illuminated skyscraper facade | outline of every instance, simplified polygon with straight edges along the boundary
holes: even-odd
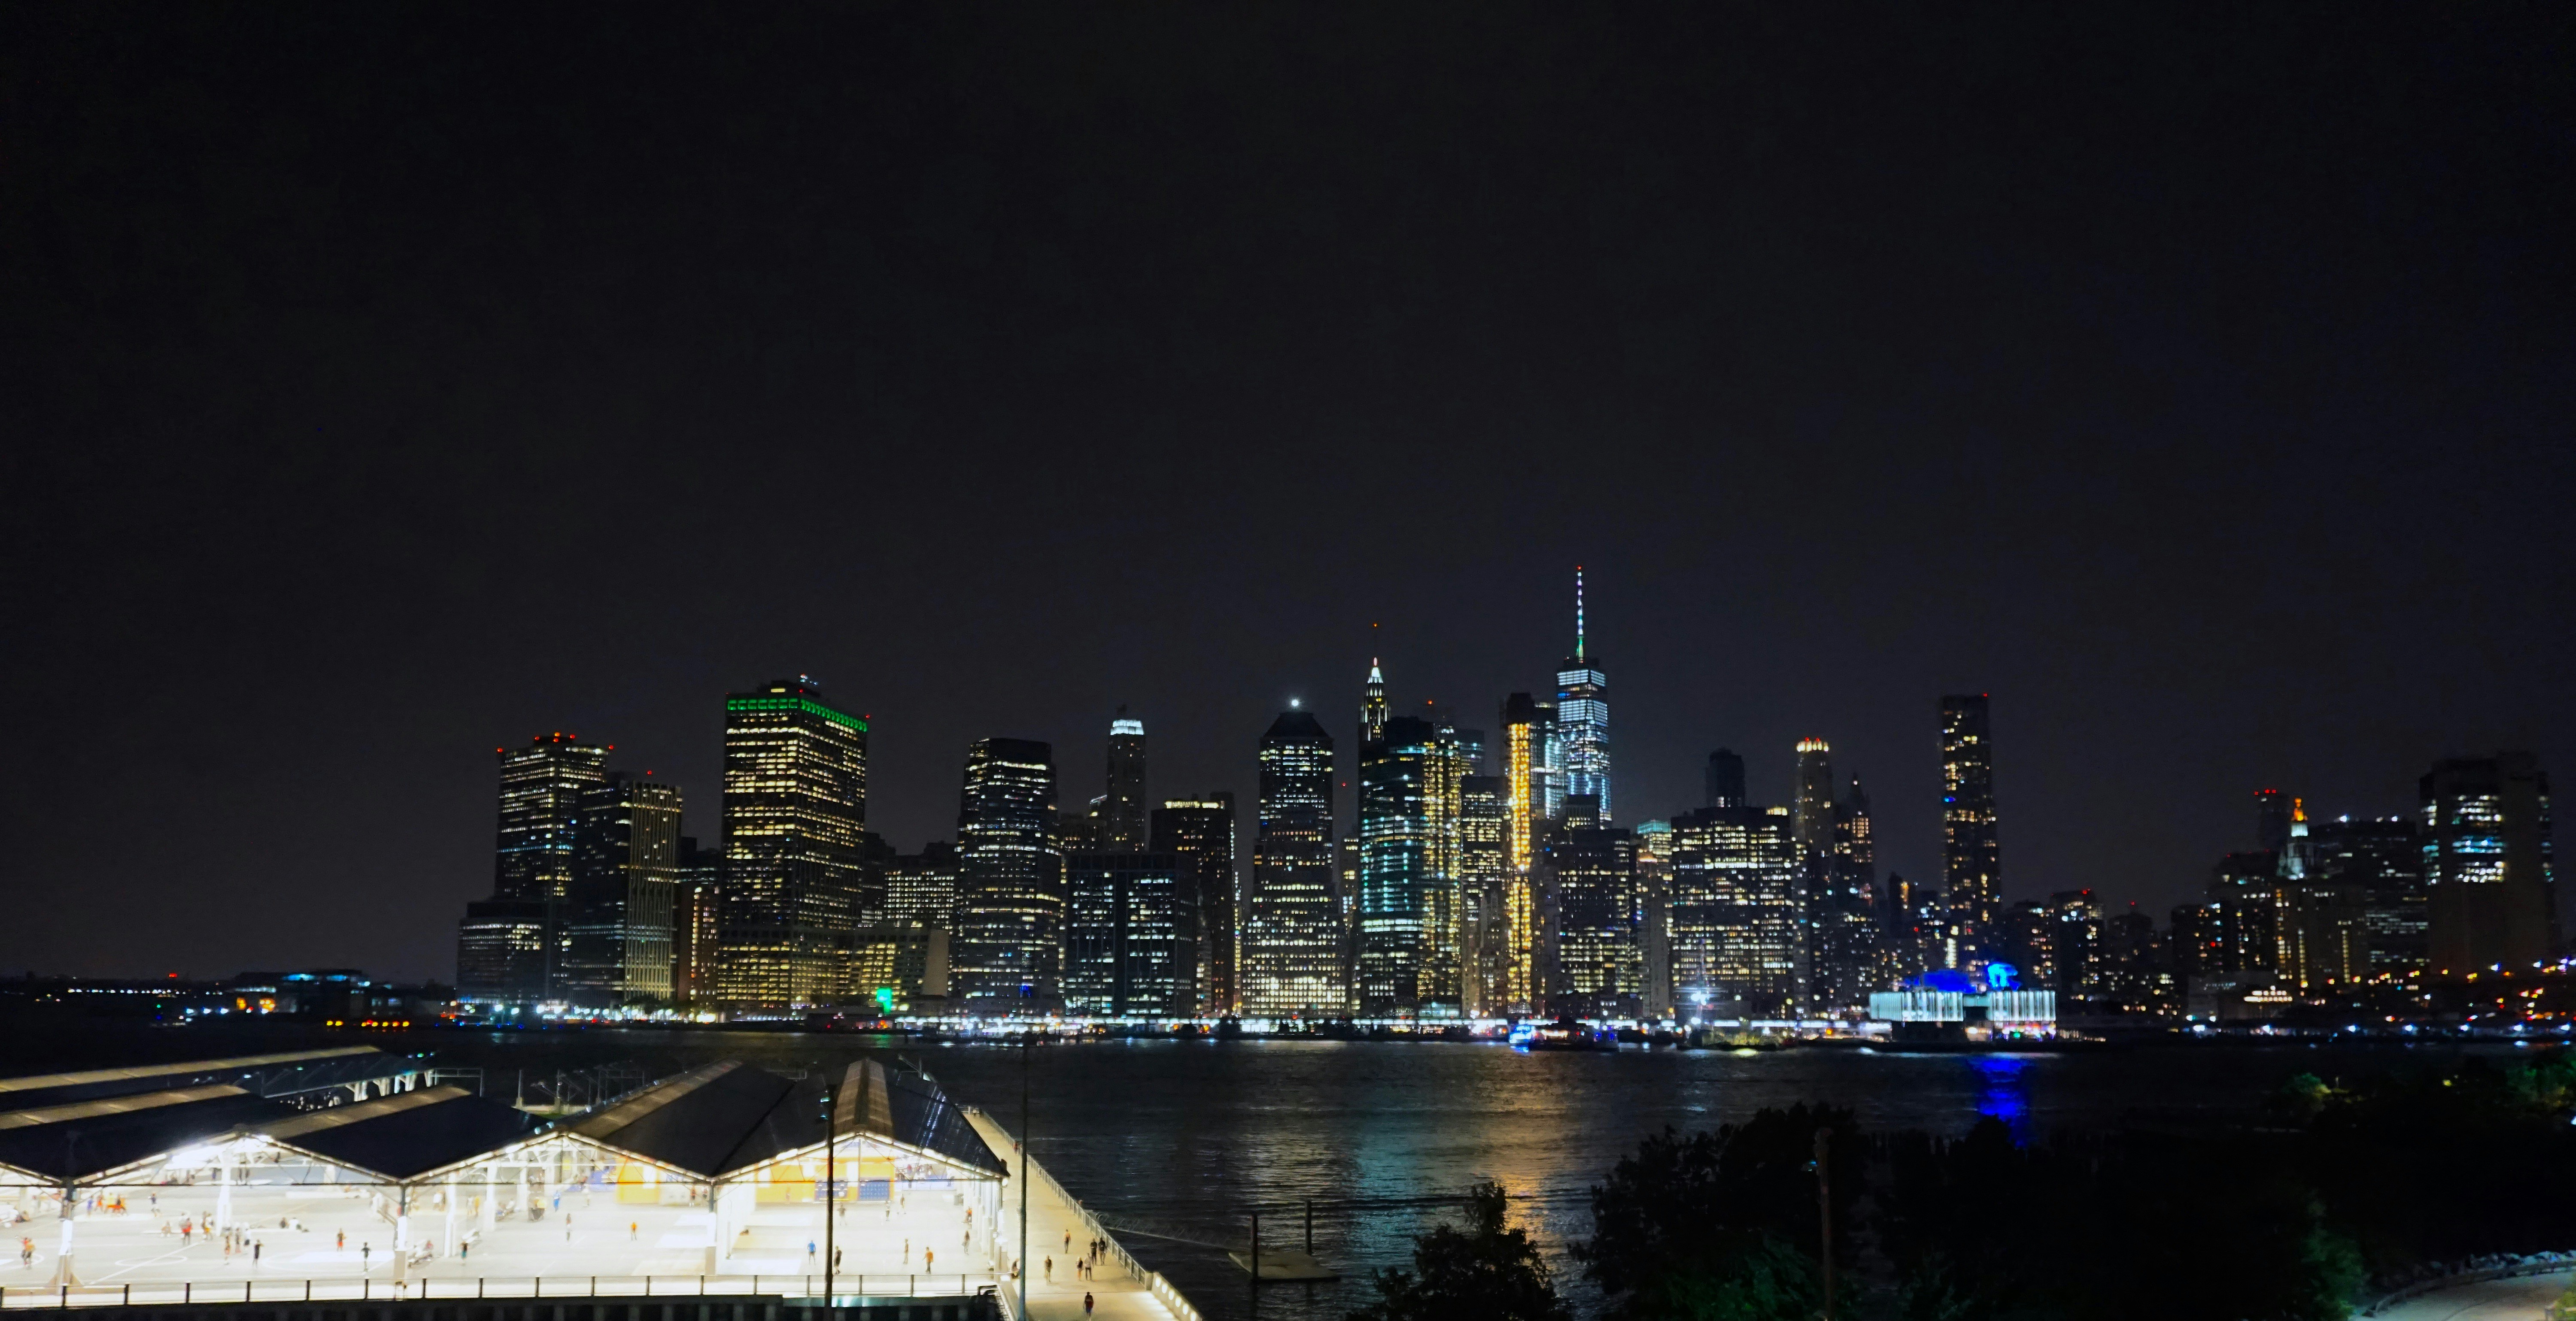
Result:
[[[628,1004],[668,1004],[675,999],[673,960],[676,885],[680,864],[681,790],[672,784],[617,771],[582,793],[575,828],[574,881],[565,905],[563,990],[571,1004],[609,1009]]]
[[[1065,1008],[1070,1013],[1144,1018],[1189,1017],[1197,1012],[1196,974],[1198,957],[1197,905],[1188,893],[1182,862],[1175,854],[1152,852],[1075,853],[1065,859],[1067,902],[1064,979]]]
[[[1940,703],[1943,779],[1944,875],[1946,893],[1961,930],[1959,938],[1973,950],[1986,950],[1984,942],[1995,921],[2000,900],[2000,876],[1988,695],[1945,695]]]
[[[1511,873],[1507,859],[1503,777],[1468,774],[1461,783],[1460,804],[1463,986],[1462,1009],[1471,1017],[1493,1016],[1508,1012],[1511,947],[1508,911]]]
[[[2549,958],[2559,941],[2547,779],[2530,753],[2509,752],[2492,757],[2440,760],[2420,782],[2420,816],[2429,927],[2429,975],[2445,980],[2502,970],[2524,975]]]
[[[493,899],[558,902],[568,894],[573,877],[574,827],[582,791],[605,780],[605,747],[580,743],[576,734],[535,735],[527,747],[496,750],[500,767],[499,809]]]
[[[1783,1015],[1803,1007],[1808,982],[1808,943],[1799,901],[1800,855],[1788,811],[1747,807],[1710,807],[1672,817],[1669,937],[1677,1013],[1696,1018]]]
[[[1347,994],[1334,877],[1333,742],[1310,712],[1292,709],[1276,719],[1260,741],[1260,787],[1250,891],[1242,943],[1243,1013],[1265,1017],[1338,1017],[1346,1012]]]
[[[1537,701],[1528,693],[1510,694],[1501,712],[1502,799],[1505,896],[1500,921],[1504,948],[1500,953],[1502,971],[1492,1012],[1504,1014],[1536,1013],[1539,1003],[1537,898],[1532,871],[1546,816],[1547,785],[1543,773],[1550,730]]]
[[[1445,720],[1397,716],[1382,723],[1379,740],[1361,749],[1359,772],[1359,1012],[1368,1016],[1458,1012],[1462,1000],[1464,970],[1462,793],[1480,752],[1481,734],[1461,731]]]
[[[1553,950],[1546,1006],[1549,1013],[1596,1019],[1639,1017],[1645,1007],[1645,901],[1637,877],[1634,839],[1628,831],[1611,827],[1598,816],[1591,794],[1568,794],[1566,812],[1546,837],[1541,864],[1551,897],[1554,925],[1548,945]]]
[[[582,793],[606,779],[605,747],[581,743],[575,734],[534,735],[527,747],[497,749],[499,788],[493,897],[470,904],[458,936],[458,983],[460,994],[469,1000],[521,1004],[560,998],[563,990],[567,905],[574,881],[577,824]]]
[[[1830,805],[1830,827],[1822,865],[1809,868],[1814,887],[1808,900],[1811,927],[1814,1004],[1822,1013],[1866,1005],[1870,992],[1892,988],[1884,972],[1881,947],[1885,929],[1875,897],[1874,842],[1868,798],[1855,776],[1841,800]]]
[[[952,991],[966,998],[969,1008],[1044,1012],[1061,1004],[1061,953],[1067,905],[1062,854],[1059,850],[1057,788],[1051,747],[1044,742],[990,737],[971,745],[965,768],[957,844],[959,887],[957,928],[951,939]]]
[[[897,855],[888,871],[886,914],[889,921],[935,926],[945,929],[953,928],[958,892],[958,864],[954,844],[944,840],[932,840],[917,854]]]
[[[2312,825],[2312,849],[2317,872],[2328,881],[2357,888],[2362,893],[2367,927],[2369,972],[2372,979],[2412,983],[2424,970],[2429,955],[2421,824],[2412,817],[2343,818]]]
[[[780,1009],[837,1002],[848,995],[850,939],[873,905],[864,853],[868,722],[834,705],[811,679],[780,680],[727,697],[723,805],[726,870],[717,994],[720,1001],[739,1008]]]
[[[1152,852],[1174,856],[1180,867],[1183,898],[1192,907],[1197,946],[1193,956],[1193,987],[1199,1012],[1219,1016],[1239,1011],[1239,976],[1238,879],[1234,798],[1231,792],[1216,791],[1191,799],[1168,800],[1151,813],[1150,838]]]
[[[1578,568],[1575,652],[1559,666],[1555,715],[1562,794],[1590,796],[1597,801],[1599,818],[1605,823],[1613,818],[1606,676],[1589,655],[1586,636],[1581,572]],[[1563,812],[1560,804],[1552,815]]]
[[[1145,731],[1142,721],[1126,718],[1123,706],[1112,724],[1108,748],[1107,791],[1099,810],[1100,849],[1111,852],[1140,852],[1147,846],[1146,753]]]

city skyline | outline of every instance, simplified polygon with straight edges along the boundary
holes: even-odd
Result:
[[[1854,26],[1694,5],[1589,11],[1378,12],[1335,23],[1229,23],[1196,12],[792,11],[744,25],[596,24],[532,14],[498,52],[480,15],[440,9],[236,26],[30,10],[0,54],[29,91],[4,108],[21,174],[0,207],[15,357],[0,816],[31,911],[0,931],[0,966],[107,971],[344,963],[427,977],[461,904],[488,896],[489,748],[574,730],[683,789],[702,844],[722,775],[720,694],[800,672],[874,720],[866,823],[906,851],[948,833],[963,749],[996,734],[1047,741],[1087,802],[1119,703],[1154,732],[1154,791],[1254,793],[1242,740],[1300,697],[1350,755],[1350,689],[1375,655],[1408,714],[1431,698],[1490,735],[1501,697],[1560,692],[1572,565],[1585,566],[1586,648],[1610,678],[1614,822],[1686,811],[1712,748],[1742,753],[1755,800],[1785,803],[1795,740],[1816,735],[1869,787],[1880,873],[1938,874],[1938,758],[1923,713],[1941,694],[1991,692],[2006,897],[2082,888],[2158,911],[2199,895],[2212,842],[2240,838],[2248,789],[2278,785],[2327,815],[2408,812],[2426,766],[2506,748],[2576,765],[2576,720],[2550,663],[2569,643],[2562,439],[2570,406],[2567,41],[2552,11],[1884,11]]]

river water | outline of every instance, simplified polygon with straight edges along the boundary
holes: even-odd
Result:
[[[641,1061],[653,1075],[728,1056],[782,1068],[819,1067],[874,1047],[920,1062],[955,1096],[1020,1129],[1024,1068],[1034,1153],[1147,1264],[1168,1274],[1211,1318],[1322,1321],[1370,1299],[1368,1271],[1409,1262],[1410,1237],[1447,1213],[1441,1204],[1480,1179],[1499,1179],[1515,1197],[1514,1216],[1542,1239],[1579,1302],[1585,1296],[1562,1252],[1590,1229],[1585,1190],[1646,1134],[1742,1120],[1763,1107],[1822,1101],[1852,1109],[1865,1130],[1913,1128],[1954,1135],[1991,1113],[2025,1134],[2141,1125],[2182,1129],[2244,1118],[2285,1078],[2304,1071],[2335,1079],[2445,1064],[2457,1053],[2446,1047],[2183,1046],[2085,1054],[1951,1055],[1808,1049],[1768,1053],[1670,1050],[1532,1054],[1470,1043],[1134,1041],[1019,1048],[805,1034],[596,1030],[528,1033],[430,1032],[363,1038],[388,1050],[433,1052],[442,1064],[482,1068],[488,1092],[506,1098],[526,1078],[616,1060]],[[312,1046],[284,1027],[10,1033],[0,1049],[0,1074]],[[1340,1283],[1265,1286],[1257,1300],[1223,1250],[1242,1248],[1257,1210],[1266,1242],[1300,1244],[1311,1198],[1315,1254],[1344,1275]]]

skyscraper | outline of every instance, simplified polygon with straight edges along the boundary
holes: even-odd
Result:
[[[1185,889],[1182,863],[1176,854],[1154,852],[1095,852],[1070,855],[1065,862],[1068,911],[1065,929],[1064,1000],[1069,1013],[1154,1018],[1186,1016],[1196,1014],[1197,906]]]
[[[1529,693],[1514,693],[1505,699],[1501,714],[1503,773],[1501,777],[1504,896],[1500,924],[1504,948],[1498,955],[1502,973],[1491,1012],[1507,1014],[1536,1013],[1539,1007],[1537,898],[1532,870],[1546,815],[1546,785],[1543,775],[1549,731],[1538,704]]]
[[[1697,1018],[1772,1017],[1795,1012],[1806,999],[1808,975],[1807,943],[1798,903],[1799,854],[1787,810],[1737,806],[1705,808],[1671,818],[1672,886],[1669,925],[1676,1012]]]
[[[576,821],[573,883],[565,904],[564,992],[573,1005],[598,1008],[673,1001],[674,889],[680,863],[681,791],[676,785],[615,771],[582,792]]]
[[[1508,913],[1510,871],[1505,847],[1506,827],[1502,777],[1470,774],[1461,783],[1460,802],[1462,926],[1462,1011],[1473,1018],[1504,1013],[1509,1000],[1510,927]]]
[[[1045,1011],[1061,1003],[1060,958],[1066,907],[1063,855],[1059,852],[1056,786],[1051,747],[1044,742],[989,737],[971,745],[965,767],[957,845],[959,875],[958,926],[951,939],[952,989],[976,1009]]]
[[[1107,792],[1099,813],[1101,817],[1099,848],[1111,852],[1133,852],[1145,849],[1147,836],[1146,777],[1146,746],[1143,722],[1125,717],[1123,705],[1111,727],[1108,749]]]
[[[923,924],[950,930],[953,926],[959,888],[955,846],[947,840],[931,840],[916,854],[898,855],[888,872],[887,915],[890,921]]]
[[[672,971],[674,999],[687,1005],[715,1000],[716,975],[721,949],[723,850],[700,847],[694,838],[683,836],[680,841],[674,884],[672,931]]]
[[[2344,818],[2313,824],[2311,847],[2318,873],[2333,882],[2357,887],[2362,892],[2368,936],[2368,966],[2372,979],[2411,983],[2420,976],[2428,958],[2424,855],[2420,825],[2413,817]]]
[[[1361,749],[1358,835],[1361,843],[1359,963],[1359,1011],[1368,1016],[1457,1011],[1462,997],[1461,791],[1473,762],[1460,731],[1447,721],[1398,716],[1384,721],[1377,741]]]
[[[533,735],[527,748],[495,750],[500,770],[493,897],[470,904],[459,930],[458,983],[462,997],[484,1002],[533,1003],[558,997],[562,988],[565,905],[573,883],[576,825],[582,791],[605,779],[605,747],[580,743],[576,734]]]
[[[2000,897],[2000,873],[1987,694],[1944,696],[1941,700],[1945,889],[1962,930],[1961,938],[1973,951],[1984,952],[1984,938],[1996,919]]]
[[[1334,880],[1333,743],[1310,712],[1293,708],[1277,718],[1260,741],[1260,791],[1251,884],[1243,937],[1243,1011],[1265,1017],[1305,1016],[1340,1017],[1345,1011],[1347,989],[1342,970],[1342,943]]]
[[[1383,737],[1383,730],[1389,716],[1386,685],[1379,660],[1373,656],[1368,676],[1363,689],[1357,748],[1363,750]]]
[[[500,763],[499,813],[493,899],[559,902],[567,895],[572,879],[574,844],[573,833],[581,791],[604,780],[606,747],[580,743],[576,734],[533,735],[529,746],[515,750],[495,749]]]
[[[1231,791],[1214,791],[1192,799],[1167,800],[1151,814],[1151,851],[1174,856],[1180,864],[1184,900],[1193,906],[1198,946],[1194,955],[1193,985],[1200,1012],[1213,1015],[1235,1014],[1239,1005],[1236,827],[1234,800]]]
[[[1820,860],[1831,857],[1834,819],[1835,782],[1827,740],[1810,736],[1797,741],[1797,786],[1792,809],[1793,831],[1804,856]]]
[[[1556,720],[1562,752],[1563,793],[1589,795],[1597,800],[1599,818],[1605,823],[1613,818],[1606,676],[1588,654],[1584,615],[1582,570],[1578,565],[1577,575],[1575,648],[1572,655],[1561,663],[1557,678]]]
[[[2430,974],[2452,980],[2497,969],[2525,974],[2549,956],[2559,938],[2547,779],[2530,753],[2508,752],[2485,758],[2439,760],[2419,784],[2429,926]]]
[[[1720,748],[1709,754],[1704,774],[1705,807],[1742,807],[1750,804],[1746,788],[1745,766],[1742,757],[1728,749]]]
[[[1629,831],[1612,827],[1598,816],[1590,794],[1568,794],[1566,813],[1548,834],[1542,860],[1554,902],[1553,958],[1547,1008],[1552,1013],[1597,1019],[1634,1018],[1645,1012],[1644,898],[1637,880],[1634,840]]]
[[[736,1007],[776,1009],[837,1002],[849,995],[849,940],[873,905],[864,853],[868,722],[833,705],[814,681],[799,676],[726,697],[723,812],[726,871],[717,998]]]
[[[1826,1012],[1866,1004],[1869,992],[1887,988],[1880,955],[1884,927],[1874,902],[1874,843],[1867,796],[1855,776],[1841,801],[1830,806],[1829,846],[1822,865],[1811,869],[1817,883],[1810,902],[1814,949],[1812,961],[1816,1008]]]

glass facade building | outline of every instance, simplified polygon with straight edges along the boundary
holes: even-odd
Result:
[[[1600,821],[1613,820],[1607,687],[1606,676],[1589,654],[1585,629],[1581,570],[1577,573],[1576,644],[1572,655],[1563,661],[1556,676],[1557,688],[1554,717],[1560,795],[1585,795],[1597,800]],[[1562,797],[1550,805],[1550,816],[1563,814]]]
[[[1068,910],[1065,929],[1064,1000],[1068,1013],[1153,1018],[1194,1016],[1197,1012],[1198,909],[1187,889],[1182,861],[1176,854],[1148,852],[1097,852],[1070,854],[1065,861]]]
[[[1239,1011],[1238,879],[1234,798],[1230,792],[1217,791],[1192,799],[1167,800],[1150,814],[1150,851],[1173,856],[1180,864],[1183,901],[1192,908],[1197,944],[1193,957],[1193,990],[1198,1012],[1218,1017]]]
[[[851,940],[882,900],[864,856],[868,722],[836,707],[811,678],[775,681],[726,698],[723,812],[726,865],[716,998],[741,1009],[772,1010],[836,1003],[851,995]]]
[[[1399,716],[1384,721],[1378,740],[1361,749],[1359,771],[1358,1012],[1368,1016],[1457,1013],[1462,1003],[1464,966],[1462,793],[1481,751],[1481,733],[1459,730],[1447,721]]]
[[[1304,1016],[1339,1017],[1348,1010],[1334,869],[1333,742],[1310,712],[1292,709],[1276,718],[1259,743],[1260,784],[1251,879],[1243,937],[1243,1013],[1267,1017]]]
[[[953,992],[966,998],[970,1008],[1049,1010],[1061,1003],[1060,961],[1066,903],[1062,855],[1059,851],[1057,789],[1050,745],[1035,741],[989,737],[971,746],[966,763],[957,842],[959,881],[957,928],[951,942]]]

